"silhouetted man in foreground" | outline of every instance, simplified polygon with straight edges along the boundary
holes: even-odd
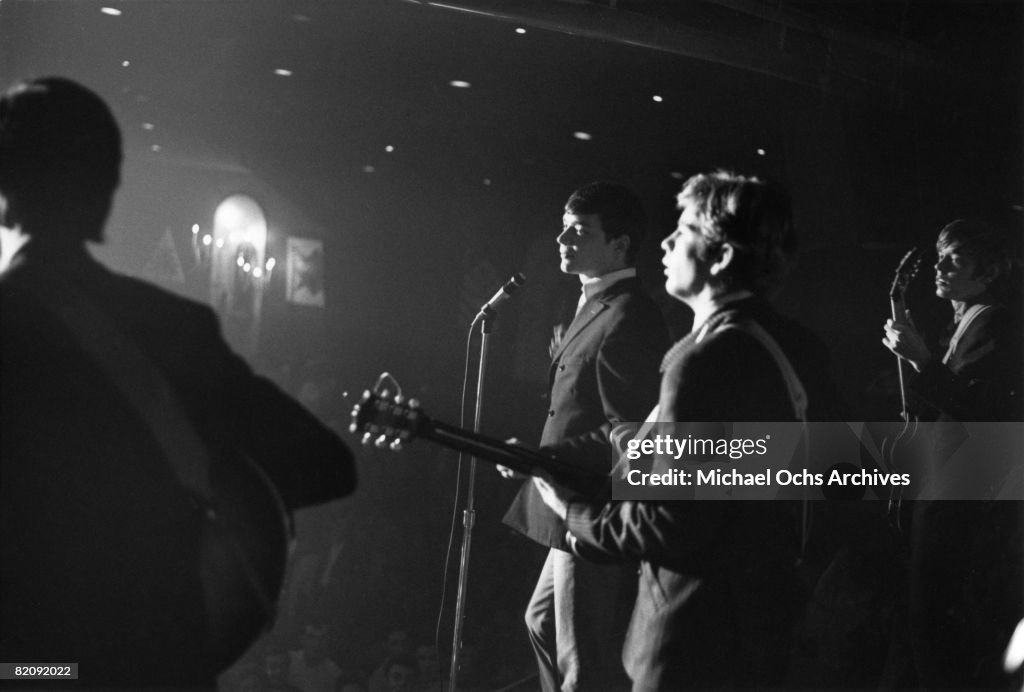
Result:
[[[18,83],[0,98],[0,352],[0,406],[0,662],[80,663],[78,684],[113,689],[213,687],[216,673],[241,652],[273,614],[289,532],[282,505],[291,509],[339,498],[354,490],[355,476],[351,453],[333,433],[229,350],[211,309],[107,270],[88,255],[84,243],[100,240],[120,176],[121,135],[109,109],[96,94],[67,79],[47,78]]]

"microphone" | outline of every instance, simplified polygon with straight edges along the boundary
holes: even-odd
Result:
[[[497,291],[491,299],[481,307],[474,321],[478,320],[494,310],[499,305],[506,300],[521,286],[525,283],[526,278],[521,272],[517,272]]]

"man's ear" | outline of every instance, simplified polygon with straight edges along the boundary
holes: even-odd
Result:
[[[616,250],[621,251],[624,255],[628,254],[631,241],[629,235],[623,234],[614,239],[614,246]]]
[[[711,276],[720,277],[730,265],[735,256],[735,251],[731,244],[726,242],[721,244],[718,250],[718,256],[711,265],[709,271]]]

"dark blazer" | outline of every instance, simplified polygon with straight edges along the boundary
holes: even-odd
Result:
[[[567,330],[553,354],[549,375],[551,390],[548,415],[539,445],[557,456],[566,456],[578,465],[607,472],[612,468],[612,455],[607,441],[609,432],[616,423],[643,421],[655,404],[659,377],[658,366],[669,343],[667,328],[658,308],[643,291],[638,278],[628,278],[619,281],[587,301]],[[541,544],[566,550],[565,525],[542,501],[531,480],[526,480],[505,516],[505,523]]]
[[[133,279],[111,273],[84,255],[39,263],[28,244],[22,261],[0,278],[0,377],[0,623],[0,661],[79,661],[84,683],[115,688],[136,688],[148,685],[178,688],[212,685],[213,675],[201,649],[207,627],[198,570],[199,530],[193,503],[184,492],[148,425],[80,344],[73,331],[39,302],[37,288],[58,274],[129,336],[167,381],[214,460],[212,474],[245,456],[256,462],[274,482],[288,507],[296,508],[343,496],[354,490],[354,460],[343,442],[273,384],[255,374],[223,341],[215,314],[208,308]]]
[[[1024,368],[1022,364],[1022,339],[1020,318],[1003,306],[997,305],[982,312],[968,327],[947,363],[941,363],[943,353],[935,354],[931,362],[912,381],[909,387],[916,412],[926,418],[938,416],[961,421],[1024,421]]]
[[[725,502],[721,501],[611,502],[603,505],[575,500],[570,504],[568,524],[583,553],[594,557],[641,560],[641,578],[622,660],[637,690],[697,689],[768,685],[782,681],[799,602],[794,568],[799,546],[795,508],[784,502]],[[838,397],[828,376],[825,349],[807,330],[775,313],[768,305],[754,298],[730,304],[709,318],[707,335],[698,343],[692,334],[675,345],[666,356],[659,404],[662,421],[794,421],[794,412],[780,370],[766,349],[750,335],[734,329],[716,331],[740,320],[755,320],[776,340],[793,366],[809,397],[809,420],[832,415]]]

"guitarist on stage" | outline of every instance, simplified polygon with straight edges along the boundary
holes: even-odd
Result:
[[[1020,679],[1013,683],[1001,669],[1000,658],[1016,623],[1024,616],[1024,570],[1021,537],[1024,516],[1020,502],[974,500],[915,501],[908,535],[910,555],[908,606],[891,649],[887,674],[894,685],[917,685],[927,688],[1020,688]],[[954,317],[945,341],[938,350],[927,343],[911,322],[886,321],[883,344],[917,371],[908,384],[912,419],[971,422],[1024,421],[1024,375],[1022,371],[1021,313],[1005,305],[1012,273],[1012,255],[1005,237],[986,225],[974,220],[956,220],[942,229],[936,241],[935,295],[950,302]],[[1001,472],[993,477],[986,459],[977,459],[972,470],[981,483],[998,482]]]
[[[579,276],[581,293],[575,318],[553,346],[550,370],[551,394],[540,446],[553,453],[567,453],[605,474],[613,462],[607,434],[617,422],[642,421],[657,399],[658,365],[669,343],[666,325],[656,305],[644,294],[636,274],[635,262],[646,219],[640,201],[625,186],[594,182],[575,191],[565,205],[561,234],[557,235],[561,272]],[[616,565],[593,565],[574,557],[565,541],[566,525],[543,503],[533,482],[525,481],[504,522],[549,550],[524,618],[538,664],[543,692],[571,692],[619,687],[620,670],[616,663],[622,635],[615,616],[624,593],[632,598],[632,570]],[[502,474],[511,477],[512,471],[503,468]]]
[[[272,615],[289,538],[283,511],[349,495],[356,483],[352,456],[342,440],[228,349],[211,309],[106,269],[87,253],[86,242],[100,242],[121,172],[121,133],[107,105],[93,92],[63,77],[19,82],[0,97],[0,358],[0,661],[38,665],[77,663],[79,676],[66,685],[107,690],[168,689],[214,689],[216,674],[246,647]],[[63,686],[59,677],[41,683],[47,690]],[[243,600],[241,610],[226,610],[236,597]]]

